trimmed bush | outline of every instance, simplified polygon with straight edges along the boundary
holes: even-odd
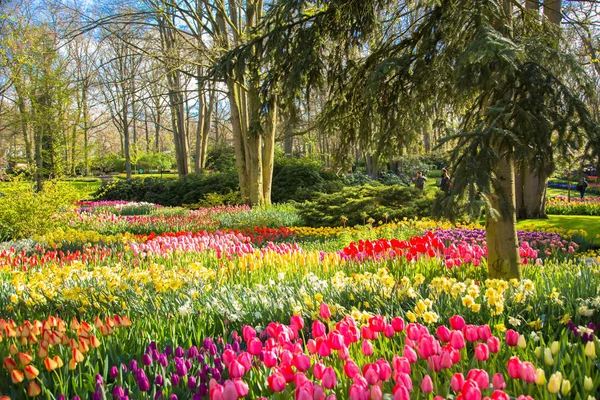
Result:
[[[389,186],[378,184],[370,185],[347,187],[336,193],[318,195],[314,200],[298,205],[300,214],[307,225],[316,227],[325,226],[340,226],[344,224],[343,218],[349,226],[371,222],[384,222],[406,218],[423,217],[430,216],[435,194],[427,194],[413,187]]]
[[[322,193],[332,193],[341,190],[343,186],[342,179],[335,175],[332,171],[324,170],[318,162],[307,159],[301,159],[277,157],[274,167],[272,190],[272,203],[281,203],[289,201],[295,201],[300,202],[312,199],[317,192]]]

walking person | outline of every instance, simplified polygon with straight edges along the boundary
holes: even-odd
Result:
[[[583,177],[582,181],[577,185],[576,189],[580,192],[581,198],[582,199],[584,198],[585,192],[588,186],[588,183],[585,177]]]
[[[425,176],[424,177],[421,171],[419,171],[416,176],[413,180],[416,188],[422,190],[423,192],[425,185],[425,181],[426,183],[427,179]]]
[[[442,168],[442,178],[440,184],[440,189],[446,194],[448,194],[450,189],[450,177],[446,168]]]

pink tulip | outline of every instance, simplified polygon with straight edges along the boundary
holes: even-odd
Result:
[[[316,362],[314,365],[313,370],[313,374],[317,380],[321,380],[322,379],[325,368],[324,364],[320,362]]]
[[[242,328],[242,333],[245,341],[248,342],[253,338],[256,337],[256,331],[252,327],[245,325]]]
[[[404,321],[403,319],[399,317],[396,317],[391,320],[391,324],[395,332],[402,332],[404,329]]]
[[[243,352],[238,356],[237,361],[241,363],[245,370],[245,371],[249,371],[252,367],[252,357],[249,353],[245,352]]]
[[[521,362],[518,357],[514,356],[509,359],[507,366],[508,371],[509,375],[512,379],[519,379],[521,375]]]
[[[323,374],[322,383],[324,388],[326,389],[330,389],[334,388],[337,384],[337,378],[335,370],[331,367],[327,367],[324,372]]]
[[[476,382],[477,386],[482,389],[487,389],[489,386],[489,377],[488,373],[484,370],[480,369],[471,369],[467,375],[467,380],[471,380],[475,382]]]
[[[379,379],[384,382],[388,381],[391,378],[392,372],[390,364],[384,359],[378,359],[376,363],[379,367]]]
[[[440,341],[445,343],[449,342],[450,338],[450,330],[444,325],[440,325],[436,330],[436,334],[438,338]]]
[[[443,350],[442,353],[440,361],[440,367],[443,369],[448,369],[452,367],[453,363],[451,356],[451,351],[445,350]]]
[[[304,385],[305,383],[309,381],[305,374],[301,372],[297,372],[294,376],[294,383],[297,388],[298,388]]]
[[[324,358],[324,357],[328,357],[331,353],[331,349],[327,341],[322,339],[323,338],[318,338],[317,341],[317,351],[320,356]]]
[[[411,368],[410,363],[407,357],[398,357],[397,355],[393,355],[392,363],[394,371],[397,371],[409,374],[411,373]]]
[[[302,372],[306,371],[310,368],[311,362],[310,357],[304,354],[299,354],[294,357],[293,364],[296,368],[297,370]]]
[[[416,353],[411,347],[407,346],[405,346],[403,351],[404,357],[406,357],[410,363],[413,363],[417,361],[418,359],[418,357]]]
[[[489,350],[487,345],[483,343],[478,343],[475,347],[475,357],[480,361],[484,361],[488,360],[489,356]]]
[[[362,354],[366,356],[369,356],[373,354],[373,348],[371,344],[368,340],[363,340],[361,350],[362,350]]]
[[[325,335],[326,331],[326,327],[325,326],[322,322],[318,321],[314,321],[312,325],[312,331],[313,337],[317,338]]]
[[[222,385],[218,384],[211,386],[209,393],[209,396],[211,400],[223,400],[224,398],[223,394],[224,388]]]
[[[341,360],[345,360],[349,358],[349,352],[348,348],[345,346],[338,350],[338,358]]]
[[[471,343],[475,342],[479,340],[479,336],[478,327],[474,325],[466,325],[463,329],[462,331],[466,340],[470,343]]]
[[[331,316],[331,312],[328,305],[326,303],[322,302],[320,305],[320,315],[323,319],[328,320]]]
[[[453,330],[462,330],[462,328],[466,325],[465,320],[460,316],[456,315],[450,318],[450,324]]]
[[[352,400],[368,400],[368,393],[367,388],[364,387],[356,384],[354,384],[350,386],[349,393],[349,399]]]
[[[456,392],[460,392],[461,391],[465,381],[464,377],[462,373],[456,373],[452,376],[451,380],[450,385],[452,389]]]
[[[462,392],[463,398],[465,400],[481,400],[482,397],[480,389],[478,388],[476,384],[472,385],[464,385]]]
[[[331,395],[327,396],[326,400],[337,400],[336,395],[334,394],[329,394]]]
[[[248,344],[248,353],[255,356],[260,354],[262,350],[262,344],[260,340],[255,337],[251,339],[250,340]]]
[[[376,332],[375,332],[368,326],[362,326],[361,329],[361,337],[364,339],[369,340],[373,340],[377,339],[378,336]]]
[[[238,398],[238,393],[235,385],[231,380],[227,380],[224,385],[223,394],[223,400],[237,400]]]
[[[280,355],[281,363],[281,364],[286,366],[290,366],[293,364],[294,356],[291,351],[287,350],[283,350]]]
[[[233,381],[235,387],[238,395],[238,398],[242,398],[246,396],[248,394],[249,390],[248,385],[241,379],[237,379]]]
[[[516,347],[518,342],[519,336],[519,334],[515,331],[511,329],[510,329],[506,331],[505,336],[507,346]]]
[[[429,375],[425,375],[421,385],[421,390],[425,393],[431,393],[433,390],[433,383]]]
[[[465,347],[465,343],[464,338],[462,332],[457,330],[453,330],[450,334],[450,343],[453,348],[457,349],[461,349]]]
[[[336,331],[329,333],[329,337],[330,347],[334,350],[338,350],[345,346],[344,339],[343,335],[342,335]]]
[[[317,350],[316,341],[312,339],[309,339],[307,342],[307,348],[310,354],[316,354]]]
[[[492,394],[491,400],[510,400],[510,396],[507,394],[499,390],[495,390]]]
[[[400,384],[398,384],[393,388],[392,392],[394,396],[394,400],[410,400],[410,397],[409,390],[405,387]]]
[[[486,341],[492,336],[491,329],[489,326],[490,325],[481,325],[483,326],[479,326],[478,329],[479,339],[482,341]]]
[[[308,384],[311,382],[307,382],[307,385],[305,385],[297,388],[294,393],[294,399],[297,400],[313,400],[313,387],[309,385]]]
[[[375,385],[371,387],[370,395],[369,399],[372,400],[381,400],[383,399],[383,395],[381,387],[379,385]]]
[[[276,393],[281,392],[285,390],[286,384],[286,380],[283,375],[277,372],[274,373],[267,378],[268,386],[271,391]]]
[[[376,315],[370,318],[369,319],[369,326],[372,331],[378,333],[384,332],[385,327],[386,323],[385,321],[385,317],[384,317],[380,315]]]
[[[290,324],[293,326],[298,330],[302,330],[304,327],[304,321],[302,317],[303,316],[297,315],[293,315],[290,320]]]
[[[222,360],[224,365],[225,365],[228,369],[232,361],[236,360],[236,356],[235,352],[231,349],[226,349],[222,354],[221,360]]]
[[[413,388],[413,384],[410,375],[405,373],[398,373],[398,376],[395,377],[395,381],[400,384],[407,388],[410,392]]]
[[[240,378],[244,375],[245,371],[245,368],[239,361],[235,360],[231,362],[229,369],[230,376],[233,378]]]
[[[407,337],[413,341],[417,341],[421,338],[422,334],[421,330],[419,328],[416,324],[412,323],[410,323],[406,328]]]
[[[379,380],[379,373],[380,367],[376,364],[366,364],[363,368],[363,374],[365,379],[369,385],[372,385],[376,384]]]
[[[492,336],[487,339],[487,344],[489,349],[491,353],[498,353],[500,348],[500,342],[499,338],[495,337],[496,336]]]
[[[276,366],[277,364],[277,359],[273,352],[271,351],[264,351],[263,354],[263,361],[264,365],[268,368],[272,368]]]
[[[326,399],[326,395],[323,388],[322,387],[318,385],[314,385],[313,388],[313,400],[324,400]]]
[[[395,333],[395,330],[394,330],[392,325],[387,323],[384,329],[384,334],[387,338],[391,338],[394,337]]]
[[[344,366],[344,371],[347,377],[351,379],[352,379],[358,374],[360,374],[360,370],[358,366],[357,366],[355,362],[349,359],[350,360],[347,360]]]
[[[502,390],[506,388],[506,383],[502,374],[498,373],[497,373],[493,376],[492,380],[492,384],[493,388],[498,390]]]
[[[521,365],[520,377],[526,382],[529,383],[535,383],[537,374],[536,369],[532,363],[530,362],[522,362]]]

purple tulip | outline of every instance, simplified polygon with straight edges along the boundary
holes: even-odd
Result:
[[[131,360],[131,362],[129,364],[129,369],[133,371],[132,372],[137,370],[138,369],[138,365],[136,360]]]
[[[158,400],[163,398],[163,394],[162,390],[158,390],[155,395],[154,398],[154,400]]]
[[[202,395],[201,395],[198,393],[194,393],[192,396],[192,400],[202,400]]]
[[[205,383],[201,383],[198,389],[198,393],[200,396],[204,396],[208,394],[209,392],[208,387]]]
[[[145,377],[137,381],[140,391],[145,392],[149,390],[150,388],[150,383],[147,377]]]
[[[196,346],[193,346],[189,348],[187,352],[187,357],[189,358],[193,358],[199,355],[199,352]]]
[[[158,357],[158,363],[162,366],[166,368],[169,362],[166,354],[160,354]]]
[[[175,358],[175,366],[177,374],[177,375],[182,376],[183,376],[187,375],[188,371],[187,367],[182,358]]]
[[[168,345],[165,348],[165,353],[168,357],[169,356],[172,354],[173,354],[173,350],[172,346]]]
[[[119,399],[125,396],[125,393],[122,387],[120,386],[115,386],[112,391],[113,396],[115,399]]]
[[[216,381],[220,381],[221,379],[221,374],[219,370],[214,370],[212,376]]]
[[[178,398],[176,394],[171,394],[170,399],[171,400],[178,400]]]
[[[178,386],[180,381],[179,376],[177,374],[173,374],[170,379],[172,387],[173,386]]]
[[[102,393],[101,393],[97,391],[95,391],[92,395],[92,400],[102,400],[103,398],[103,397]]]
[[[80,400],[82,399],[78,396],[75,396],[71,399],[74,400]]]
[[[232,346],[232,350],[237,353],[238,352],[240,351],[240,346],[239,342],[235,341],[237,342],[234,342]]]
[[[188,381],[187,385],[190,390],[195,390],[197,385],[197,382],[195,377],[194,376],[190,376],[188,380]]]
[[[142,355],[142,364],[146,366],[148,366],[152,365],[152,359],[149,354],[146,353]]]
[[[184,349],[179,346],[178,346],[175,351],[175,356],[181,358],[184,356]]]
[[[114,380],[115,379],[116,379],[119,374],[118,369],[116,366],[112,366],[109,373],[110,378]]]
[[[66,400],[66,399],[65,395],[61,394],[57,397],[57,400]]]
[[[162,375],[158,374],[159,375],[156,375],[154,383],[155,383],[155,385],[159,386],[159,387],[164,385],[164,379]]]

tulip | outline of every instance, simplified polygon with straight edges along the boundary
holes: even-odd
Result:
[[[223,400],[237,400],[238,398],[238,393],[235,385],[233,381],[229,380],[227,380],[224,385],[223,394]]]
[[[296,368],[297,370],[302,372],[306,371],[310,368],[311,362],[310,357],[304,354],[300,354],[294,358],[293,364]]]
[[[363,369],[363,374],[365,379],[369,385],[373,385],[377,383],[379,380],[379,373],[380,367],[376,364],[366,364]]]
[[[349,399],[352,400],[366,400],[368,395],[368,393],[367,388],[360,385],[354,384],[353,383],[350,387],[349,392]]]
[[[560,345],[558,341],[554,341],[551,345],[550,347],[552,355],[556,355],[559,351],[560,349]]]
[[[146,353],[145,352],[142,356],[142,364],[146,366],[148,366],[152,365],[152,360],[150,355]]]
[[[506,331],[505,336],[506,344],[509,346],[514,347],[518,345],[520,335],[515,331],[511,329],[510,329]]]
[[[545,384],[546,383],[546,379],[544,370],[540,368],[536,370],[536,379],[535,381],[536,385],[541,386]]]
[[[585,376],[584,379],[584,389],[587,391],[592,391],[594,388],[594,386],[592,378]]]
[[[337,384],[337,378],[335,370],[331,367],[327,367],[324,372],[323,374],[322,383],[324,388],[326,389],[330,389],[334,388]]]
[[[489,386],[489,377],[488,373],[484,370],[478,369],[473,369],[471,370],[470,370],[467,376],[467,381],[474,381],[480,389],[481,388],[488,388]]]
[[[450,343],[452,347],[459,350],[465,347],[465,343],[463,335],[461,331],[455,330],[450,333]]]
[[[361,349],[363,355],[368,356],[372,355],[374,351],[373,352],[373,348],[371,344],[367,339],[363,340]]]
[[[470,344],[479,340],[479,334],[478,329],[476,326],[472,325],[466,325],[462,330],[465,338]]]
[[[462,373],[456,373],[452,376],[451,380],[450,385],[452,389],[456,392],[460,392],[465,381],[464,377]]]
[[[498,373],[497,373],[493,376],[492,380],[492,384],[493,388],[498,390],[502,390],[506,388],[506,383],[502,374]]]
[[[328,320],[331,316],[331,312],[328,305],[326,303],[322,303],[321,302],[319,312],[320,310],[320,315],[323,319]]]
[[[542,349],[539,345],[537,348],[536,346],[534,353],[535,351],[535,354],[538,359],[541,358],[542,358]]]
[[[351,379],[352,379],[358,374],[360,374],[360,370],[359,368],[354,361],[350,360],[347,360],[344,366],[344,371],[347,377]]]
[[[24,379],[24,374],[20,371],[16,369],[10,371],[11,379],[11,380],[13,384],[17,384],[23,381]]]
[[[322,322],[318,321],[314,321],[312,325],[312,331],[313,337],[317,338],[325,335],[326,331],[326,327],[325,326]]]
[[[325,368],[324,364],[320,362],[318,362],[314,364],[313,369],[313,373],[314,377],[318,380],[321,380],[323,376]]]
[[[446,343],[450,341],[450,330],[444,325],[440,325],[436,330],[436,335],[440,341]]]
[[[491,400],[510,400],[510,396],[509,396],[505,393],[499,390],[495,390],[492,394]]]
[[[404,357],[411,363],[413,363],[417,361],[418,359],[418,357],[415,351],[410,347],[406,345],[405,346],[403,352]]]
[[[6,357],[4,360],[3,365],[7,370],[11,371],[14,369],[16,369],[17,365],[15,361],[15,360],[10,357]]]
[[[371,400],[381,400],[383,399],[383,395],[381,387],[379,385],[375,385],[371,387],[369,398]]]
[[[460,316],[456,315],[450,318],[450,324],[453,330],[462,330],[465,325],[466,325],[465,320]]]
[[[562,381],[561,390],[561,394],[564,396],[566,396],[569,392],[571,389],[571,385],[569,380],[565,379]]]
[[[496,336],[492,336],[487,339],[487,345],[491,353],[498,353],[500,348],[500,342],[499,338],[495,337]]]
[[[594,341],[590,341],[586,343],[586,344],[584,352],[586,356],[592,359],[595,359],[596,357],[596,348],[595,343]]]
[[[384,330],[384,336],[385,334],[386,338],[390,338],[394,337],[395,333],[395,330],[394,330],[392,325],[390,324],[386,324]]]
[[[30,397],[34,397],[38,396],[41,392],[41,388],[40,387],[35,381],[31,381],[28,386],[27,391],[27,395]]]
[[[509,359],[507,367],[509,375],[512,379],[519,379],[521,376],[521,362],[518,357],[514,356]]]
[[[32,380],[36,378],[39,374],[39,370],[34,366],[32,365],[28,365],[27,367],[26,365],[24,372],[25,372],[25,376],[28,380]]]
[[[24,366],[29,364],[31,363],[33,359],[31,355],[21,352],[18,355],[18,359],[20,364]]]
[[[379,379],[384,382],[388,381],[391,377],[392,373],[390,365],[385,359],[379,359],[376,363],[379,367]]]
[[[554,360],[550,349],[549,348],[545,348],[544,353],[544,361],[546,365],[550,366],[554,365]]]
[[[395,332],[402,332],[404,329],[404,321],[403,319],[399,317],[396,317],[391,320],[391,324]]]
[[[483,343],[478,343],[475,347],[475,354],[476,358],[480,361],[486,361],[489,357],[489,350],[487,345]]]
[[[255,356],[260,354],[262,350],[262,343],[258,338],[254,337],[253,339],[252,337],[248,343],[248,353]]]
[[[530,383],[531,383],[535,382],[537,377],[537,373],[535,368],[533,364],[529,362],[522,362],[521,365],[521,372],[520,376],[525,382]]]
[[[429,375],[425,375],[421,385],[421,390],[425,393],[431,393],[433,390],[433,383]]]
[[[550,377],[547,387],[549,392],[553,394],[557,394],[560,390],[562,381],[562,374],[559,372],[553,373]]]
[[[290,321],[292,326],[293,326],[298,330],[302,330],[304,327],[304,322],[303,318],[299,315],[295,315],[293,316],[292,316]]]
[[[492,338],[491,327],[490,329],[489,325],[481,325],[483,326],[479,326],[478,329],[479,339],[482,341],[487,341],[491,336]]]
[[[271,391],[276,393],[281,392],[285,389],[286,385],[286,381],[284,377],[281,373],[275,372],[274,374],[270,375],[267,379],[268,386]]]
[[[519,335],[518,341],[517,342],[517,346],[522,349],[526,348],[527,344],[526,345],[526,340],[524,335]]]

